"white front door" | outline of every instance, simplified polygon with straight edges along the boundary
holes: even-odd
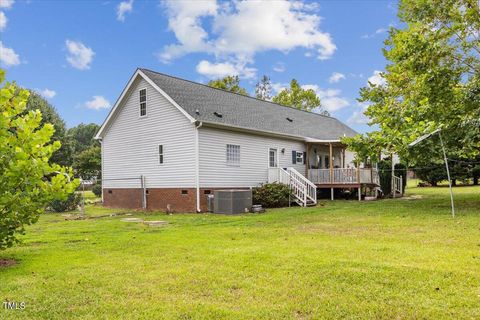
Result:
[[[270,148],[269,151],[269,167],[278,167],[278,156],[277,149],[273,148]]]

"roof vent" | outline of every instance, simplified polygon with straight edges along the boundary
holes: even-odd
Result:
[[[293,122],[293,119],[288,117],[286,118],[289,122]]]
[[[199,109],[196,109],[195,112],[197,115],[200,115],[200,113]]]
[[[224,116],[220,113],[216,112],[215,112],[213,114],[218,117],[221,118]]]

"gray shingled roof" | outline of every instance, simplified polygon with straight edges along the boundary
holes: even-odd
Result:
[[[139,69],[181,107],[196,120],[246,128],[257,130],[324,140],[337,140],[344,136],[353,136],[357,133],[345,124],[334,118],[300,110],[253,98],[209,87],[205,85],[174,77],[159,73],[146,69]],[[222,117],[215,116],[215,112],[222,115]],[[287,117],[294,121],[288,121]]]

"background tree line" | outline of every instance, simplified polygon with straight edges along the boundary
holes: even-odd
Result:
[[[328,111],[322,108],[320,99],[313,89],[303,89],[296,79],[292,79],[289,87],[281,90],[277,95],[273,95],[273,90],[270,78],[264,74],[255,86],[255,98],[262,100],[269,101],[282,105],[295,108],[302,110],[311,112],[315,110],[315,112],[325,115],[329,115]],[[246,89],[240,86],[240,77],[235,75],[231,75],[218,79],[212,80],[207,84],[209,86],[247,96],[249,95]]]
[[[48,123],[52,124],[55,131],[52,137],[52,140],[61,142],[61,147],[50,157],[50,162],[73,168],[75,176],[88,180],[94,178],[100,178],[101,174],[101,160],[100,143],[94,137],[100,126],[94,123],[86,124],[80,124],[74,127],[67,129],[64,121],[57,112],[56,108],[36,92],[31,90],[24,113],[28,113],[29,111],[40,110],[43,116],[41,122],[41,126]]]

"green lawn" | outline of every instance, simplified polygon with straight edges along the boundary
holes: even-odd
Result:
[[[28,228],[23,244],[0,253],[0,259],[11,258],[18,260],[18,265],[0,269],[0,303],[6,300],[26,303],[26,309],[15,311],[0,309],[0,318],[43,319],[162,319],[317,319],[324,318],[393,319],[480,319],[480,187],[457,187],[454,192],[459,215],[452,220],[447,187],[435,188],[409,188],[409,194],[421,197],[370,202],[345,201],[325,202],[315,208],[291,208],[271,210],[264,214],[233,216],[206,214],[183,214],[167,216],[163,214],[133,215],[150,220],[166,220],[170,225],[159,228],[149,228],[137,223],[122,222],[120,216],[66,222],[60,214],[45,214],[37,224]],[[87,207],[87,213],[94,215],[126,211]]]

